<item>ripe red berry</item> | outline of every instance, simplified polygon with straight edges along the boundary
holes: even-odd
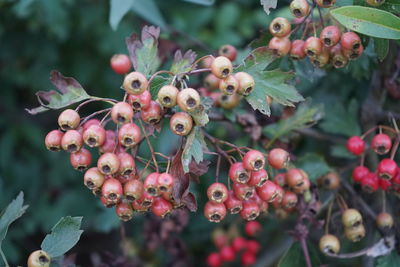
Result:
[[[210,201],[209,201],[205,204],[204,209],[204,216],[211,222],[213,222],[217,223],[221,221],[225,218],[226,214],[226,209],[224,204],[222,203],[217,203]]]
[[[70,154],[70,162],[73,168],[79,171],[83,171],[87,169],[90,165],[92,160],[91,154],[87,149],[83,148],[82,147],[79,151]]]
[[[47,149],[54,152],[59,151],[60,151],[61,147],[61,143],[64,133],[59,130],[52,130],[46,135],[45,140],[45,144]]]
[[[260,169],[262,170],[251,172],[251,173],[249,181],[248,180],[247,185],[254,187],[258,187],[263,185],[268,179],[268,174],[266,170],[264,169]]]
[[[106,132],[104,128],[101,125],[97,124],[92,124],[83,131],[83,139],[85,143],[86,144],[91,147],[98,147],[103,145],[106,139]]]
[[[259,151],[255,150],[251,150],[247,152],[246,153],[243,158],[243,165],[246,170],[251,171],[258,171],[264,168],[265,163],[265,159],[264,154]]]
[[[156,197],[153,202],[151,209],[152,213],[155,215],[163,218],[164,217],[171,212],[173,208],[171,203],[168,201],[160,197]]]
[[[85,122],[82,126],[83,130],[89,129],[88,128],[92,125],[101,125],[100,121],[97,119],[89,119],[89,120]]]
[[[291,47],[290,54],[291,59],[296,60],[300,60],[306,57],[304,50],[305,41],[301,40],[294,40],[292,43]]]
[[[306,16],[310,13],[310,7],[307,1],[305,0],[293,0],[290,5],[290,10],[294,17],[295,16],[297,18],[302,18]]]
[[[322,45],[321,41],[318,37],[310,36],[305,42],[304,47],[304,51],[307,56],[311,58],[313,58],[322,53]]]
[[[222,247],[219,253],[222,260],[222,261],[227,262],[233,262],[235,259],[235,253],[234,249],[230,246],[225,246],[223,247]]]
[[[254,192],[254,187],[251,187],[245,184],[238,183],[234,183],[233,186],[233,191],[236,197],[240,200],[248,200],[253,196]]]
[[[290,191],[286,191],[283,195],[283,197],[281,202],[281,206],[285,209],[289,210],[293,208],[297,205],[298,199],[297,195],[294,193]]]
[[[279,194],[280,192],[278,187],[280,187],[271,181],[266,181],[266,182],[263,186],[259,187],[256,188],[257,193],[260,198],[265,201],[270,202],[274,201],[275,199],[279,198]]]
[[[215,74],[209,73],[204,80],[204,85],[207,89],[212,90],[218,89],[219,88],[220,80],[222,80],[214,75]]]
[[[105,178],[103,174],[99,171],[97,167],[92,167],[85,172],[84,177],[84,183],[87,188],[92,190],[98,188],[96,189],[101,188],[102,184],[103,185]]]
[[[171,117],[170,122],[170,127],[172,131],[176,134],[181,136],[185,136],[189,134],[193,126],[193,120],[191,116],[187,113],[183,112],[177,112]]]
[[[64,150],[71,153],[74,153],[80,150],[83,144],[83,140],[82,136],[78,131],[74,130],[68,130],[63,136],[61,140],[61,145],[63,149]]]
[[[156,172],[153,172],[146,177],[144,181],[144,188],[147,193],[152,196],[158,196],[159,194],[158,182],[158,178],[160,174]]]
[[[349,59],[352,60],[354,60],[358,58],[363,54],[364,50],[364,48],[362,44],[360,44],[359,48],[350,50],[351,49],[342,49],[343,54]]]
[[[236,91],[237,94],[245,96],[249,95],[254,89],[255,87],[255,82],[253,77],[249,74],[245,72],[236,72],[234,76],[238,83],[238,87]]]
[[[229,171],[229,175],[230,179],[234,182],[241,183],[247,183],[250,178],[249,172],[244,168],[243,162],[236,162],[231,165]]]
[[[259,216],[260,212],[260,208],[256,201],[250,200],[248,200],[243,202],[243,207],[240,213],[240,216],[244,219],[248,221],[250,221],[254,220]]]
[[[207,257],[206,262],[209,267],[218,267],[222,266],[222,261],[221,257],[219,253],[213,252],[215,253],[210,253]]]
[[[256,254],[257,254],[260,249],[260,245],[259,242],[258,242],[254,240],[248,240],[247,243],[247,249],[246,251]]]
[[[350,137],[347,142],[347,147],[348,151],[355,155],[360,155],[364,153],[365,147],[365,143],[363,139],[362,139],[358,136],[352,136],[354,137]]]
[[[130,59],[127,55],[123,54],[114,54],[110,60],[110,64],[113,71],[118,74],[124,74],[129,72],[132,66]]]
[[[227,58],[231,61],[235,61],[235,60],[237,56],[237,51],[235,47],[231,45],[228,44],[226,45],[221,46],[218,52],[219,56],[223,56]]]
[[[376,153],[381,155],[385,154],[389,152],[392,146],[392,142],[390,137],[388,135],[384,134],[378,134],[374,136],[371,142],[371,147]]]
[[[251,237],[256,237],[256,236],[262,229],[262,225],[257,221],[250,221],[245,224],[244,231],[246,234],[247,235]]]
[[[120,164],[119,169],[118,171],[120,175],[124,176],[125,178],[129,177],[133,174],[134,174],[136,170],[135,167],[135,163],[134,159],[131,154],[124,152],[122,152],[117,154]]]
[[[179,91],[175,86],[170,85],[166,85],[162,87],[161,87],[158,93],[157,97],[158,101],[161,105],[165,107],[170,108],[174,107],[177,103],[177,98]]]
[[[293,188],[291,188],[294,193],[299,194],[303,194],[307,191],[309,190],[311,184],[309,179],[307,175],[304,173],[305,174],[304,178],[305,176],[304,182],[300,185]]]
[[[150,208],[152,204],[152,199],[151,202],[146,202],[146,205],[143,205],[143,202],[138,200],[134,200],[136,201],[132,202],[132,207],[135,212],[145,212],[149,211]]]
[[[174,178],[171,174],[167,173],[162,173],[158,176],[157,181],[157,183],[159,192],[171,192],[174,182]]]
[[[355,33],[353,32],[346,32],[342,34],[340,42],[343,50],[349,50],[349,51],[358,49],[362,46],[360,37]]]
[[[230,61],[227,57],[221,56],[219,56],[215,58],[211,64],[211,70],[212,74],[221,79],[228,77],[232,72],[233,68],[231,60]]]
[[[379,177],[383,179],[389,180],[393,178],[397,173],[398,168],[397,164],[394,160],[386,158],[386,159],[381,160],[377,168]]]
[[[208,199],[213,202],[220,203],[222,203],[227,199],[228,195],[228,190],[226,186],[222,183],[213,183],[208,187],[207,192]]]
[[[121,220],[126,222],[127,221],[131,220],[133,216],[133,211],[132,207],[128,203],[122,202],[118,204],[117,203],[116,209],[116,213],[117,215]]]
[[[58,120],[58,124],[62,130],[63,129],[65,131],[75,129],[79,126],[80,121],[80,117],[78,113],[74,110],[70,109],[66,109],[59,115]]]
[[[141,94],[147,89],[148,85],[148,81],[146,77],[141,73],[137,72],[132,72],[125,76],[123,84],[123,87],[127,93],[135,95],[137,95]]]
[[[276,184],[283,188],[287,188],[288,186],[286,180],[286,173],[277,173],[274,178],[273,181]]]
[[[177,102],[179,106],[183,111],[187,112],[191,112],[195,110],[200,106],[201,102],[199,93],[194,89],[192,88],[186,88],[179,92],[177,96]]]
[[[98,158],[97,166],[100,171],[101,172],[106,175],[111,175],[117,173],[117,170],[118,172],[120,166],[120,162],[117,156],[113,153],[110,153],[108,152],[100,156],[99,160]]]
[[[49,267],[51,262],[51,258],[49,254],[43,250],[36,250],[30,254],[28,258],[27,265],[29,267]]]
[[[392,182],[393,178],[392,180],[380,179],[379,180],[379,186],[382,190],[387,191],[390,189],[391,189],[392,185]]]
[[[272,35],[276,37],[284,37],[288,35],[290,33],[291,29],[291,25],[289,21],[285,18],[281,17],[277,17],[271,22],[269,26],[269,30]]]
[[[235,237],[232,242],[232,248],[233,248],[235,252],[239,252],[243,250],[247,247],[247,240],[244,238],[240,236],[239,237]],[[256,222],[254,221],[250,221],[252,222],[248,222],[245,224],[249,223]]]
[[[359,183],[362,181],[363,177],[370,173],[369,172],[368,168],[367,168],[363,166],[357,166],[353,171],[352,173],[352,177],[354,182]]]
[[[304,172],[300,169],[295,168],[288,170],[288,172],[286,174],[286,181],[289,187],[292,188],[299,187],[303,185],[304,181],[306,178]]]
[[[340,43],[336,44],[338,45],[333,46],[330,50],[331,57],[331,61],[332,65],[336,68],[342,68],[346,66],[348,62],[348,58],[344,55]]]
[[[253,253],[249,251],[245,251],[241,256],[241,264],[244,266],[250,266],[256,263],[256,257],[255,253]]]
[[[271,166],[276,169],[281,169],[285,167],[289,160],[289,154],[286,150],[279,148],[274,148],[276,149],[272,149],[268,154],[268,161]]]
[[[121,199],[123,193],[123,189],[121,184],[117,179],[113,178],[107,178],[104,182],[102,186],[102,196],[110,203],[118,203]]]
[[[237,198],[232,190],[231,190],[229,191],[228,192],[228,196],[225,202],[224,203],[228,212],[232,214],[236,214],[240,212],[242,210],[243,204],[242,206],[242,201]]]
[[[112,108],[111,113],[111,117],[115,124],[124,124],[129,122],[132,120],[134,113],[132,107],[126,102],[117,102]]]
[[[321,53],[317,55],[314,57],[310,58],[310,62],[314,65],[313,66],[320,68],[323,68],[325,65],[329,63],[330,55],[329,48],[328,48],[324,46],[322,49]]]
[[[115,132],[112,130],[106,130],[106,138],[104,143],[99,149],[100,153],[102,153],[113,152],[117,145],[117,140]]]
[[[149,108],[151,100],[151,93],[147,90],[146,90],[141,93],[142,94],[136,95],[128,94],[127,102],[131,105],[133,110],[136,111],[145,110]]]
[[[286,37],[281,38],[277,37],[273,37],[270,41],[268,45],[268,47],[272,52],[275,56],[280,57],[287,55],[290,52],[291,48],[291,41]]]
[[[134,123],[128,123],[126,124],[125,124],[119,129],[118,134],[118,139],[121,144],[125,147],[129,148],[134,146],[138,144],[140,142],[141,138],[141,132],[139,127]]]
[[[321,31],[320,36],[320,38],[325,46],[330,47],[331,47],[339,43],[341,37],[341,33],[340,28],[334,25],[331,25],[326,27]]]
[[[140,180],[133,179],[124,184],[124,194],[126,198],[127,201],[132,202],[136,200],[141,199],[143,194],[144,189],[143,184]]]
[[[149,106],[148,109],[144,110],[141,111],[141,118],[145,123],[152,124],[156,124],[160,121],[162,117],[162,113],[161,106],[155,101],[151,101]]]

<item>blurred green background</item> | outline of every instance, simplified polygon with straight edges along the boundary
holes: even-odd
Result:
[[[124,17],[119,25],[113,20],[114,31],[109,22],[110,5],[109,1],[81,0],[0,0],[0,206],[1,210],[20,191],[24,191],[29,209],[25,215],[12,225],[3,246],[11,265],[24,264],[30,252],[38,248],[44,236],[61,217],[68,215],[84,217],[84,233],[81,240],[71,253],[76,253],[78,265],[87,266],[94,263],[92,258],[108,250],[112,255],[121,255],[120,224],[112,209],[106,210],[83,185],[81,173],[74,171],[70,166],[67,153],[51,153],[44,147],[44,138],[47,132],[57,127],[56,121],[59,112],[47,112],[33,117],[23,109],[38,106],[35,94],[38,90],[53,89],[49,79],[49,72],[55,68],[65,75],[76,78],[90,94],[105,97],[122,97],[119,87],[123,78],[109,69],[109,58],[116,53],[127,53],[124,39],[133,32],[140,33],[141,26],[155,23],[162,26],[162,39],[161,48],[166,50],[165,65],[169,61],[172,50],[179,48],[184,50],[193,49],[201,55],[216,51],[220,45],[228,43],[240,48],[240,53],[244,55],[246,45],[252,40],[260,36],[260,31],[265,30],[272,19],[280,14],[287,14],[287,8],[274,11],[268,17],[257,0],[216,1],[214,5],[206,6],[175,0],[146,2],[143,7],[138,4]],[[335,123],[337,116],[349,117],[341,129],[347,129],[345,135],[359,134],[360,128],[357,122],[359,104],[365,97],[371,70],[376,61],[371,58],[373,49],[367,48],[366,53],[359,61],[342,71],[332,71],[327,77],[325,71],[315,70],[305,63],[294,66],[283,59],[280,67],[298,70],[298,87],[303,96],[313,96],[315,103],[337,103],[329,111],[322,130],[335,134],[341,131]],[[202,215],[202,203],[197,214],[191,214],[189,226],[184,229],[182,236],[189,249],[188,255],[196,266],[203,266],[205,254],[215,249],[211,243],[210,234],[215,225],[207,222]],[[141,233],[144,222],[148,222],[147,216],[140,216],[124,226],[129,237],[133,239],[133,248],[127,250],[135,253],[143,240]],[[308,152],[332,154],[347,157],[339,145],[333,152],[327,145],[318,145],[311,140],[305,140],[295,147],[300,156]],[[269,238],[261,243],[271,246],[288,236],[282,231],[276,231],[291,225],[291,221],[283,223],[269,219],[265,234]],[[213,174],[211,170],[209,176],[202,177],[203,184],[192,187],[201,201],[205,199],[204,192]],[[157,146],[159,150],[169,152],[171,133],[164,132],[158,139]],[[169,259],[161,248],[155,257],[148,257],[149,261],[159,265],[166,265]],[[211,129],[221,136],[226,135],[223,129]],[[280,1],[278,5],[286,8],[289,1]],[[238,221],[231,218],[223,225]],[[92,105],[93,110],[100,106]],[[84,108],[89,113],[92,109]],[[342,162],[337,160],[333,164]]]

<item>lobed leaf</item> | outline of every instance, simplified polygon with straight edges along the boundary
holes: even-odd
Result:
[[[192,157],[196,163],[200,163],[203,159],[203,150],[207,150],[207,146],[204,139],[204,136],[199,126],[195,126],[187,137],[185,146],[184,147],[182,154],[182,165],[184,173],[188,173],[189,171],[189,166],[192,161]]]
[[[181,50],[177,50],[174,56],[174,60],[172,65],[170,71],[176,75],[180,73],[188,72],[192,70],[192,65],[196,59],[197,55],[196,53],[191,50],[186,51],[182,56],[182,52]]]

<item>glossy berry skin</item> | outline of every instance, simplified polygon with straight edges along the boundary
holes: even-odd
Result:
[[[393,227],[394,222],[393,218],[391,214],[386,212],[382,212],[378,214],[376,218],[376,222],[377,226],[381,229],[389,229]]]
[[[309,178],[308,180],[308,176],[305,176],[305,178],[302,184],[299,185],[293,188],[291,188],[294,193],[299,194],[303,194],[307,191],[309,190],[311,184]]]
[[[90,166],[92,159],[91,153],[86,149],[85,148],[81,148],[79,151],[70,154],[70,162],[73,168],[79,171],[83,171],[87,169]]]
[[[209,200],[213,202],[220,203],[221,203],[225,202],[228,197],[228,190],[226,186],[222,183],[217,183],[217,182],[210,185],[207,190],[207,195]]]
[[[236,197],[240,200],[248,200],[253,196],[254,192],[254,188],[249,186],[245,184],[238,183],[234,183],[233,186],[233,191]]]
[[[81,134],[76,130],[67,130],[69,131],[65,132],[61,140],[61,145],[63,149],[64,150],[70,153],[74,153],[80,150],[83,145],[83,139]]]
[[[118,172],[120,175],[125,177],[126,178],[130,177],[131,175],[135,174],[135,163],[134,159],[131,154],[130,154],[126,152],[122,152],[117,154],[120,164]]]
[[[159,192],[163,193],[166,192],[171,192],[174,182],[174,178],[171,174],[167,173],[162,173],[158,176],[157,181],[157,183]]]
[[[62,150],[61,149],[61,142],[64,134],[62,131],[58,130],[52,130],[46,135],[45,140],[45,144],[47,149],[54,152]]]
[[[29,267],[49,267],[51,262],[51,259],[48,253],[42,250],[36,250],[30,254],[28,258],[27,265]]]
[[[103,145],[106,139],[106,133],[105,129],[101,126],[96,124],[92,124],[94,125],[91,125],[83,131],[83,139],[86,145],[90,147],[98,147]]]
[[[245,251],[241,256],[241,262],[242,266],[250,266],[256,263],[256,257],[255,253],[253,253],[249,251]]]
[[[307,1],[305,0],[293,0],[290,5],[290,10],[293,16],[297,18],[302,18],[306,16],[310,13],[310,7]]]
[[[281,203],[281,206],[285,209],[289,210],[296,207],[298,200],[298,198],[296,194],[290,191],[286,191],[283,195]]]
[[[171,203],[168,201],[160,197],[158,197],[154,199],[151,209],[152,213],[155,215],[163,218],[172,211],[173,208]]]
[[[348,151],[355,155],[359,156],[360,155],[364,153],[365,149],[365,143],[363,139],[362,139],[358,136],[353,136],[349,138],[346,145]]]
[[[281,17],[277,17],[271,22],[269,26],[269,30],[272,35],[276,37],[284,37],[288,35],[290,33],[291,29],[291,25],[289,21],[285,18]]]
[[[123,87],[127,93],[135,95],[139,95],[141,94],[147,89],[148,85],[148,81],[146,77],[141,73],[137,72],[132,72],[125,76],[123,84]]]
[[[218,267],[222,266],[222,261],[221,257],[219,253],[213,252],[208,255],[206,261],[207,266],[212,267]]]
[[[362,224],[362,216],[358,210],[354,209],[347,209],[343,212],[342,217],[342,222],[345,228],[349,228],[356,227]]]
[[[251,171],[258,171],[264,168],[265,164],[265,159],[264,154],[259,151],[255,150],[251,150],[247,152],[246,153],[243,158],[243,165],[246,170]]]
[[[90,127],[92,125],[101,125],[100,121],[97,119],[89,119],[89,120],[85,122],[82,126],[82,127],[84,131]]]
[[[170,85],[166,85],[162,87],[161,88],[157,95],[158,102],[163,106],[169,108],[174,107],[177,103],[177,96],[179,92],[179,90],[174,86]]]
[[[377,168],[379,177],[383,179],[389,180],[393,178],[397,173],[398,169],[397,163],[394,160],[386,158],[382,160],[381,160]]]
[[[106,130],[106,138],[104,144],[99,148],[99,152],[102,153],[113,152],[117,145],[117,138],[115,132],[112,130]]]
[[[386,134],[378,134],[374,136],[371,142],[371,147],[376,153],[381,155],[385,154],[389,152],[392,146],[392,142],[390,137]]]
[[[289,154],[286,150],[279,148],[274,148],[276,149],[272,149],[268,154],[268,162],[272,167],[276,169],[280,169],[285,168],[289,160]]]
[[[170,122],[170,128],[172,132],[176,134],[181,136],[185,136],[189,134],[191,131],[193,127],[193,120],[191,116],[187,113],[183,112],[177,112],[171,117]]]
[[[235,94],[239,87],[239,83],[238,81],[235,77],[234,75],[229,75],[228,77],[224,79],[220,79],[219,86],[219,88],[223,94],[230,95]]]
[[[327,190],[335,190],[339,188],[340,184],[340,179],[339,175],[335,172],[330,172],[325,175],[321,177],[317,180],[319,186],[320,186]]]
[[[105,180],[105,178],[103,174],[99,171],[97,167],[92,167],[85,172],[84,177],[84,183],[87,188],[92,190],[97,188],[101,188]]]
[[[229,170],[229,174],[228,174],[230,178],[233,182],[242,183],[246,183],[248,182],[250,178],[250,174],[244,167],[244,166],[243,162],[236,162],[231,165]]]
[[[323,44],[327,47],[331,47],[334,46],[340,42],[341,34],[340,28],[334,25],[331,25],[326,27],[321,31],[320,35],[320,39],[321,39]]]
[[[246,239],[240,236],[239,237],[235,237],[232,242],[232,248],[233,248],[235,252],[239,252],[243,250],[247,247],[247,243]],[[252,221],[251,222],[247,222],[247,223],[251,223],[256,221]]]
[[[116,154],[108,152],[100,156],[97,163],[97,167],[101,173],[103,173],[105,175],[112,175],[118,172],[120,166],[120,162]]]
[[[313,58],[322,53],[322,44],[319,38],[312,36],[305,41],[304,48],[304,52],[308,57]]]
[[[201,102],[199,93],[194,89],[192,88],[186,88],[179,92],[177,96],[177,102],[179,106],[183,111],[187,112],[191,112],[195,110],[200,106]]]
[[[377,191],[379,188],[379,180],[378,176],[374,173],[370,173],[368,174],[362,178],[361,182],[362,188],[365,192],[371,193]]]
[[[113,71],[118,74],[124,74],[129,72],[132,67],[131,61],[130,60],[128,56],[124,54],[114,54],[110,60],[110,65]]]
[[[305,177],[304,173],[301,169],[295,168],[288,170],[286,174],[286,181],[289,187],[292,188],[299,187],[303,185],[304,181],[307,177]]]
[[[244,220],[250,221],[254,220],[259,216],[260,212],[260,208],[256,201],[248,200],[243,202],[243,207],[240,213],[241,218],[246,219]]]
[[[204,211],[204,215],[210,222],[214,222],[217,223],[221,221],[225,218],[226,214],[226,210],[225,205],[221,203],[217,203],[210,201],[209,201],[205,204]]]
[[[157,196],[159,195],[158,178],[160,174],[161,173],[153,172],[146,177],[144,181],[144,189],[149,195],[153,196]]]
[[[248,182],[247,181],[247,185],[251,186],[256,187],[262,186],[268,179],[268,174],[266,170],[265,169],[261,169],[261,170],[253,172],[251,172],[250,178]]]
[[[146,90],[141,93],[142,94],[136,95],[128,94],[127,102],[128,101],[134,111],[139,111],[148,109],[150,105],[151,99],[151,93],[147,90]]]
[[[139,180],[134,179],[125,183],[123,188],[125,197],[127,201],[132,202],[141,198],[143,194],[144,188],[143,183]]]
[[[342,34],[340,43],[343,50],[355,50],[360,48],[362,44],[361,45],[361,40],[359,36],[356,33],[352,32],[346,32]]]
[[[265,201],[270,202],[274,201],[275,199],[279,198],[280,191],[279,190],[279,186],[274,183],[271,181],[266,181],[266,182],[263,186],[259,187],[256,188],[257,193],[260,198]]]
[[[132,107],[126,102],[118,102],[112,107],[111,112],[111,117],[115,124],[124,124],[129,122],[132,120],[134,113]]]
[[[141,138],[141,132],[139,127],[134,123],[129,123],[125,124],[119,129],[118,134],[118,139],[119,143],[123,145],[124,147],[128,148],[132,147],[136,145],[140,142]]]
[[[117,179],[113,178],[107,178],[104,182],[102,186],[102,196],[110,203],[118,203],[121,199],[123,193],[123,189],[121,184]]]
[[[145,123],[150,124],[156,124],[160,121],[162,117],[162,113],[161,106],[155,101],[151,101],[149,106],[148,109],[144,110],[141,111],[141,118]]]
[[[254,240],[248,240],[247,243],[247,251],[252,253],[254,254],[258,253],[260,249],[260,245],[259,242],[258,242]]]
[[[273,181],[276,184],[283,188],[287,188],[288,187],[286,181],[286,173],[277,173],[274,178]]]
[[[340,243],[337,237],[333,235],[329,234],[325,234],[320,238],[319,245],[320,251],[325,254],[326,253],[337,254],[340,250]]]
[[[236,214],[240,212],[242,210],[243,206],[243,204],[241,200],[237,198],[232,190],[231,190],[227,192],[229,193],[228,194],[227,198],[224,203],[226,208],[228,212],[232,214]]]
[[[330,52],[331,56],[331,61],[332,65],[336,68],[341,68],[345,67],[348,63],[348,59],[343,53],[340,43],[331,48]]]
[[[365,228],[363,224],[361,224],[356,227],[353,227],[345,228],[345,235],[347,239],[353,242],[357,242],[361,241],[361,239],[365,237],[366,232]]]
[[[219,253],[222,260],[222,261],[227,262],[233,262],[235,259],[236,255],[234,249],[230,246],[225,246],[223,247],[222,247]]]
[[[377,7],[382,5],[384,2],[385,4],[385,0],[366,0],[366,3],[371,6]]]
[[[282,57],[286,55],[290,52],[291,48],[291,41],[287,38],[285,37],[281,38],[277,37],[273,37],[270,41],[268,45],[268,47],[276,57]]]
[[[358,166],[353,170],[352,175],[352,177],[354,182],[359,183],[362,181],[363,177],[369,174],[369,169],[364,166]]]
[[[244,231],[246,234],[247,235],[251,237],[255,237],[262,229],[262,227],[260,223],[256,221],[250,221],[245,223]]]
[[[290,58],[293,60],[299,60],[304,59],[306,55],[304,51],[304,49],[305,41],[301,40],[294,40],[291,45],[290,54]]]
[[[210,90],[214,90],[219,88],[220,80],[222,80],[211,73],[209,74],[208,74],[204,80],[204,87],[205,87]]]
[[[336,2],[336,0],[317,0],[315,1],[317,5],[324,8],[328,8],[333,6]]]
[[[346,57],[350,60],[355,60],[360,57],[363,53],[364,52],[364,48],[362,44],[361,43],[358,49],[351,49],[353,50],[347,49],[342,49],[342,51],[345,57]]]
[[[227,57],[221,56],[219,56],[215,58],[211,64],[211,70],[212,74],[216,76],[218,78],[223,79],[229,76],[232,72],[233,68],[231,60],[230,61]]]
[[[245,72],[236,72],[234,76],[238,83],[237,94],[245,96],[249,95],[254,89],[255,85],[255,82],[252,76]]]
[[[78,113],[74,110],[70,109],[66,109],[59,115],[58,120],[58,124],[62,130],[63,129],[65,131],[75,129],[79,126],[80,121],[80,117]]]
[[[119,218],[123,221],[126,222],[132,219],[133,215],[133,211],[132,206],[127,203],[123,202],[116,204],[116,213]]]
[[[231,45],[227,44],[220,47],[218,51],[219,56],[223,56],[227,58],[231,61],[235,61],[235,60],[237,56],[237,51],[235,47]]]

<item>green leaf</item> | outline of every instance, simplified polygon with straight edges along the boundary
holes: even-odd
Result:
[[[249,73],[255,79],[255,87],[251,94],[245,98],[250,105],[256,110],[259,110],[262,114],[270,115],[270,108],[265,97],[270,96],[275,101],[286,106],[294,106],[294,103],[305,100],[297,91],[294,86],[287,82],[294,78],[294,74],[283,72],[278,70],[266,71],[265,70],[269,64],[270,64],[276,59],[269,50],[264,47],[253,50],[242,65],[238,67],[237,71],[243,71]]]
[[[330,154],[334,157],[349,159],[351,159],[352,160],[357,158],[358,157],[350,153],[344,145],[334,145],[332,146],[331,147]]]
[[[203,97],[201,101],[201,105],[194,111],[188,113],[192,116],[193,120],[197,126],[205,126],[209,121],[208,113],[209,109],[213,106],[213,101],[211,98],[207,97]]]
[[[374,43],[375,51],[377,55],[379,60],[382,61],[385,59],[388,53],[389,49],[389,40],[385,39],[378,38],[374,38]]]
[[[319,155],[315,153],[309,153],[299,158],[296,162],[296,167],[303,169],[309,176],[309,179],[314,182],[317,178],[322,176],[331,171],[331,169],[328,165],[323,157],[324,156]]]
[[[153,100],[157,99],[157,95],[159,90],[165,85],[166,85],[170,84],[171,80],[170,78],[166,78],[161,76],[156,76],[152,81],[150,85],[150,91]]]
[[[204,138],[204,137],[203,133],[200,127],[196,126],[195,126],[187,137],[185,146],[183,150],[182,157],[181,159],[184,172],[184,173],[188,173],[189,171],[189,165],[191,162],[193,157],[196,163],[200,163],[203,159],[203,151],[208,149]]]
[[[56,71],[52,71],[50,74],[50,80],[58,90],[58,91],[53,90],[49,91],[40,91],[36,93],[37,98],[41,106],[33,109],[24,109],[29,113],[33,115],[53,109],[61,109],[66,107],[72,104],[77,103],[90,98],[90,97],[83,88],[74,78],[68,77],[63,76],[60,72]]]
[[[1,245],[3,241],[6,236],[8,229],[11,224],[12,223],[23,215],[28,207],[28,205],[23,205],[24,197],[24,196],[23,192],[20,192],[17,197],[17,198],[12,201],[2,213],[0,217],[0,248],[1,250]]]
[[[345,6],[330,11],[332,16],[340,23],[347,28],[360,33],[373,37],[391,39],[400,39],[400,18],[386,11],[381,10],[374,8],[358,6]]]
[[[161,13],[159,8],[155,2],[154,0],[133,0],[132,10],[140,16],[145,20],[150,22],[161,27],[161,28],[165,28],[166,24],[166,23]]]
[[[299,242],[295,242],[281,258],[278,263],[277,267],[284,267],[303,266],[307,266],[303,252],[303,251]],[[307,245],[312,266],[318,266],[322,263],[321,262],[319,258],[318,253],[315,248],[311,243],[308,243]]]
[[[270,14],[270,10],[271,8],[274,9],[277,7],[277,0],[260,0],[261,5],[263,6],[264,10],[268,15]]]
[[[74,217],[68,216],[60,219],[56,225],[52,228],[52,232],[46,236],[41,245],[41,249],[46,251],[51,257],[56,257],[60,256],[64,254],[72,248],[78,241],[83,231],[80,229],[81,225],[82,217]]]
[[[284,120],[280,120],[276,123],[271,124],[267,126],[263,129],[263,133],[267,135],[271,139],[270,143],[277,139],[286,135],[295,130],[312,127],[314,125],[323,117],[323,106],[319,105],[311,106],[311,100],[307,99],[307,101],[298,106],[298,107],[293,115]]]
[[[209,6],[214,4],[215,2],[215,0],[182,0],[184,1],[197,4],[202,5]]]
[[[132,7],[135,0],[110,0],[110,10],[109,21],[111,28],[115,31],[117,28],[119,24],[122,19]]]
[[[344,105],[340,101],[335,101],[335,104],[330,107],[330,111],[326,115],[323,121],[318,125],[321,129],[328,133],[345,135],[346,136],[360,135],[361,131],[358,120],[358,110],[359,106],[356,99],[352,99],[346,109]]]
[[[181,50],[177,50],[174,56],[174,60],[172,65],[170,71],[176,75],[180,73],[183,73],[188,72],[192,69],[192,65],[194,62],[196,58],[196,53],[191,50],[186,51],[186,52],[183,56]]]
[[[400,255],[395,251],[394,250],[391,254],[379,257],[376,260],[376,267],[389,267],[398,266],[400,262]]]

